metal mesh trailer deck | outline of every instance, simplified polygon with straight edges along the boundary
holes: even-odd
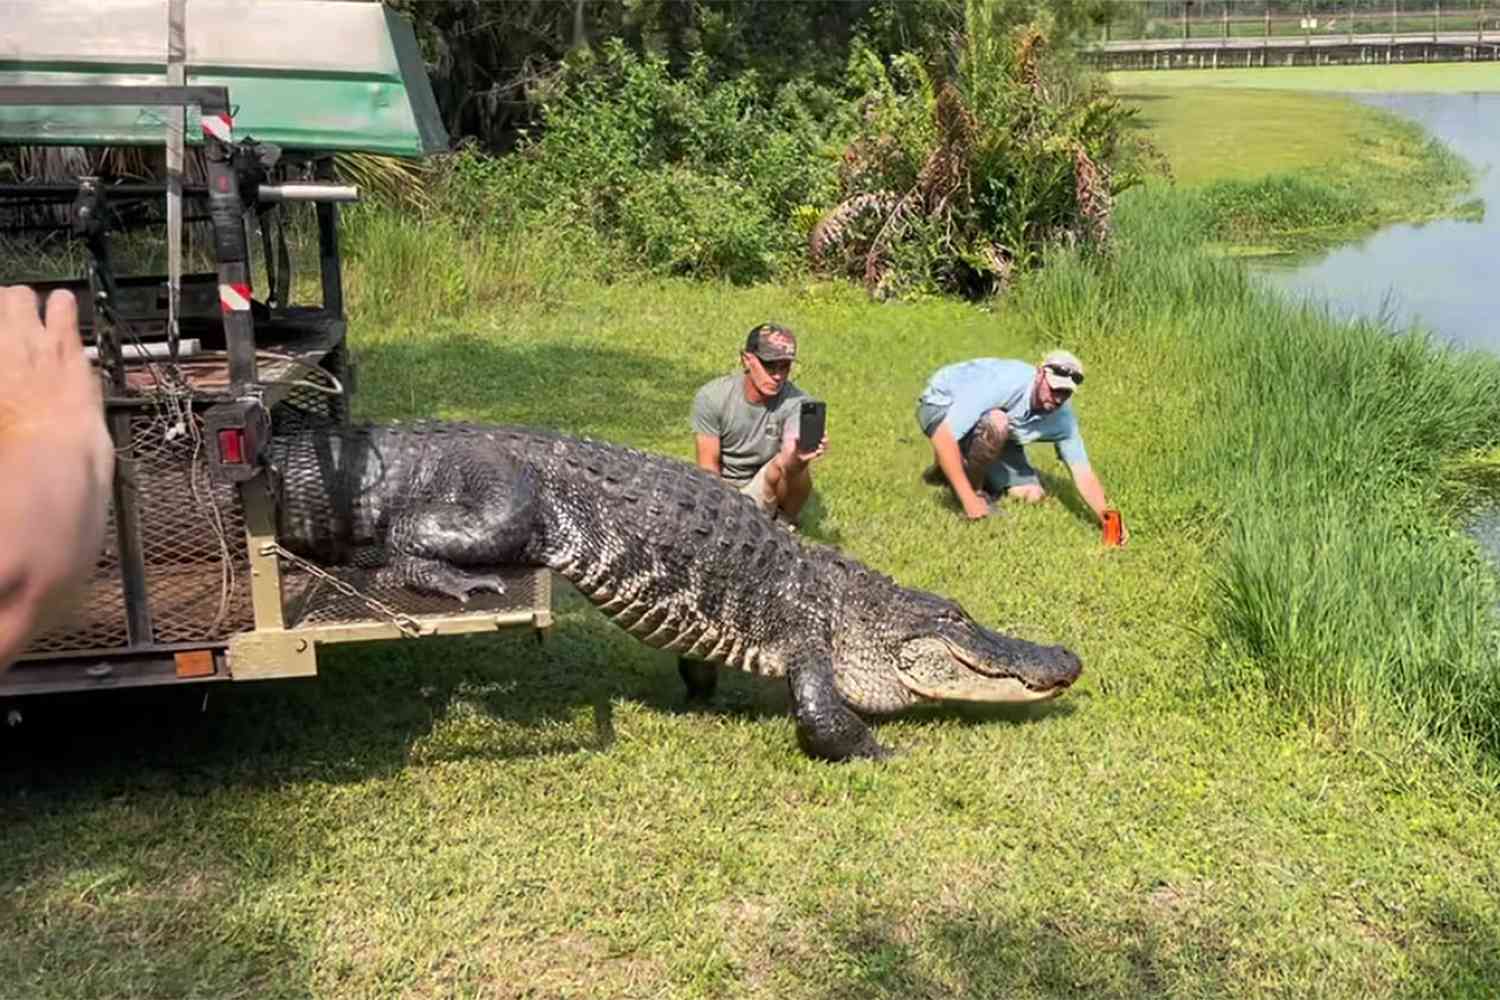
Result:
[[[79,300],[81,331],[105,387],[105,413],[118,456],[106,544],[72,622],[35,638],[16,665],[0,677],[0,696],[94,688],[301,676],[316,673],[318,645],[525,627],[543,631],[551,625],[550,573],[544,569],[510,570],[505,594],[475,596],[466,603],[377,585],[367,553],[345,564],[325,565],[294,555],[276,541],[277,518],[315,516],[329,503],[322,481],[269,463],[276,435],[332,429],[347,420],[354,373],[344,317],[337,206],[358,194],[334,182],[327,148],[282,148],[242,132],[234,113],[247,107],[219,86],[5,84],[7,50],[0,44],[0,141],[9,122],[30,122],[32,140],[61,144],[82,138],[105,141],[119,121],[111,109],[150,108],[158,125],[175,106],[198,131],[202,178],[183,183],[181,133],[157,137],[178,167],[164,183],[90,175],[0,186],[0,227],[61,232],[86,250],[82,274],[42,281],[0,272],[0,282],[73,290]],[[193,225],[212,269],[184,275],[175,261],[167,274],[117,274],[116,241],[120,231],[159,228],[163,202],[171,220],[177,198],[176,225]],[[316,215],[319,305],[295,304],[284,212],[299,204]],[[282,109],[284,134],[314,135],[297,116],[317,102]],[[408,127],[418,149],[432,142],[432,123]],[[307,10],[374,6],[305,2],[275,5]],[[165,3],[180,31],[185,0]],[[425,79],[401,78],[401,87],[429,93]],[[338,137],[338,148],[359,148],[357,132]],[[58,117],[68,128],[44,127],[56,109]],[[246,75],[277,72],[257,64]],[[257,261],[266,280],[256,288]]]

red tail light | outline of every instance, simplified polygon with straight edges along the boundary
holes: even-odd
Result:
[[[221,463],[230,464],[245,464],[245,435],[243,429],[235,428],[218,430],[218,443]]]

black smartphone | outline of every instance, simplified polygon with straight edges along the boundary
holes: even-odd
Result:
[[[806,400],[801,404],[798,443],[798,452],[803,455],[816,450],[824,437],[826,425],[826,402],[818,400]]]

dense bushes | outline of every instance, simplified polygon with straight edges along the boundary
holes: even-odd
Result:
[[[512,229],[544,223],[578,230],[599,274],[636,271],[745,282],[782,278],[807,265],[851,275],[880,295],[939,291],[986,295],[1041,260],[1046,245],[1107,242],[1111,199],[1136,176],[1123,163],[1129,112],[1050,53],[1044,24],[1015,29],[992,4],[967,4],[968,22],[937,58],[906,54],[887,61],[872,46],[858,42],[841,91],[801,78],[768,90],[752,71],[721,80],[701,52],[676,72],[663,56],[641,55],[617,40],[577,53],[539,91],[543,126],[498,161],[472,151],[456,158],[443,201],[479,210],[482,223]]]
[[[1133,114],[1100,87],[1080,85],[1076,74],[1062,75],[1049,57],[1046,34],[1034,24],[1004,32],[993,7],[976,3],[952,54],[953,69],[940,78],[912,56],[897,58],[890,72],[867,52],[858,65],[867,79],[861,130],[844,154],[840,172],[840,201],[818,223],[809,248],[818,265],[861,279],[874,294],[935,291],[984,294],[1003,289],[1014,275],[1038,265],[1051,244],[1107,246],[1113,197],[1138,179],[1132,169],[1114,170],[1124,160],[1122,140]]]
[[[797,206],[827,199],[833,183],[823,137],[844,109],[831,95],[809,84],[786,84],[769,103],[761,100],[753,74],[722,82],[711,79],[706,59],[696,58],[684,74],[674,78],[663,58],[636,56],[620,43],[609,43],[598,58],[581,58],[556,79],[543,105],[545,129],[525,139],[518,153],[487,163],[481,154],[470,154],[455,166],[454,189],[486,206],[489,218],[507,225],[528,225],[541,218],[587,227],[600,255],[622,267],[743,282],[768,279],[796,262],[802,237],[793,220]]]

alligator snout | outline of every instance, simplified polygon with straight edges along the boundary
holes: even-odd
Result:
[[[1075,653],[1063,646],[1050,646],[1045,648],[1049,655],[1044,669],[1041,674],[1039,687],[1059,693],[1069,687],[1081,676],[1083,669],[1082,661]]]

